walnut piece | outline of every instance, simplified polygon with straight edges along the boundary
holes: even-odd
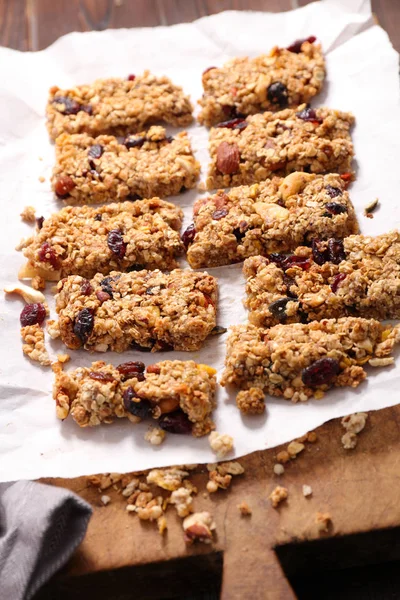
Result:
[[[360,412],[361,413],[356,413],[342,417],[341,424],[347,432],[350,432],[356,434],[360,433],[364,428],[366,424],[368,417],[368,413]]]
[[[282,464],[278,463],[274,465],[273,470],[275,474],[279,476],[283,475],[283,474],[285,470]]]
[[[195,513],[185,518],[183,522],[183,527],[185,534],[185,540],[187,544],[197,541],[208,543],[212,542],[212,531],[216,529],[216,526],[212,516],[209,512],[198,512],[200,513]]]

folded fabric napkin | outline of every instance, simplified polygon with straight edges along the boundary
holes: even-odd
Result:
[[[75,494],[65,489],[27,481],[21,481],[14,483],[0,483],[0,574],[1,598],[9,600],[29,600],[52,575],[65,564],[84,537],[92,511],[91,506]]]

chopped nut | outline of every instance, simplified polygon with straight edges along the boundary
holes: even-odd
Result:
[[[365,215],[369,215],[369,214],[373,213],[378,206],[379,202],[379,201],[378,197],[370,202],[365,206],[364,211]]]
[[[241,502],[238,506],[238,508],[242,516],[250,516],[252,513],[252,511],[249,506],[246,502]]]
[[[101,497],[101,501],[105,506],[109,504],[111,500],[110,496],[106,495],[102,495]]]
[[[199,513],[195,513],[185,518],[183,522],[183,527],[185,534],[185,539],[186,543],[191,543],[195,541],[198,541],[206,543],[210,543],[212,539],[212,531],[216,529],[216,526],[213,520],[212,515],[208,512],[203,512]]]
[[[23,298],[25,302],[30,303],[45,303],[45,296],[41,292],[23,284],[19,283],[12,286],[8,286],[3,289],[6,294],[15,293],[19,294]]]
[[[215,469],[211,470],[217,470],[219,474],[224,475],[229,474],[235,476],[243,474],[245,471],[244,467],[240,463],[236,461],[231,461],[223,463],[217,464]]]
[[[164,489],[171,491],[177,490],[182,484],[183,479],[188,478],[189,473],[175,467],[164,469],[154,469],[149,472],[147,476],[147,483],[151,484],[155,484]]]
[[[312,495],[312,490],[311,486],[307,485],[303,485],[302,488],[303,495],[306,497],[308,497]]]
[[[150,491],[150,490],[149,486],[145,483],[144,482],[140,482],[139,485],[139,490],[142,491],[146,491],[146,492]]]
[[[139,484],[139,479],[137,478],[133,478],[127,484],[124,488],[122,492],[122,495],[127,498],[131,496],[134,491],[138,488]]]
[[[304,450],[305,446],[303,443],[300,443],[296,441],[293,441],[288,445],[287,450],[289,454],[292,458],[296,457],[297,455],[298,454]]]
[[[279,476],[283,474],[285,470],[282,464],[278,463],[274,465],[273,470],[275,474]]]
[[[46,324],[46,328],[48,333],[52,339],[56,339],[60,337],[60,333],[58,321],[52,320],[48,320]]]
[[[69,354],[58,354],[57,357],[58,362],[63,364],[69,361],[71,357],[70,356]]]
[[[290,456],[288,452],[284,450],[285,451],[281,451],[277,454],[276,458],[279,463],[285,463],[289,461],[290,460]]]
[[[260,388],[254,388],[254,387],[247,390],[243,390],[239,392],[237,396],[236,401],[237,406],[243,414],[262,414],[265,410],[265,396],[263,392]]]
[[[317,528],[320,533],[324,532],[328,532],[331,521],[331,517],[329,513],[323,513],[317,512],[315,521],[317,525]]]
[[[31,281],[31,285],[34,290],[40,290],[45,289],[45,285],[46,285],[45,279],[39,276],[34,276]]]
[[[136,512],[136,507],[132,504],[128,504],[126,507],[127,512]]]
[[[206,488],[209,493],[215,493],[219,488],[218,484],[214,481],[210,480],[207,483]]]
[[[160,534],[163,535],[167,529],[167,521],[165,516],[163,515],[159,517],[157,521],[158,529]]]
[[[388,366],[392,364],[394,364],[394,357],[387,357],[383,358],[371,358],[368,362],[369,365],[373,367],[381,367]]]
[[[36,218],[35,217],[35,210],[33,206],[26,206],[20,214],[22,220],[28,223],[35,223]]]
[[[356,413],[343,417],[341,421],[342,426],[349,432],[357,434],[363,430],[366,424],[368,417],[368,413],[360,412],[361,413]]]
[[[158,427],[152,427],[146,432],[144,437],[146,441],[147,441],[152,445],[161,445],[164,440],[166,435],[165,431]]]
[[[232,478],[232,476],[227,474],[223,475],[222,475],[216,470],[214,471],[210,472],[209,477],[210,481],[215,482],[213,483],[217,484],[218,488],[227,489],[230,485]],[[209,487],[208,489],[207,487],[208,491],[210,491]]]
[[[348,450],[353,449],[356,447],[357,443],[357,434],[348,431],[342,436],[341,441],[344,449]]]
[[[277,486],[271,493],[269,496],[273,508],[277,508],[279,504],[283,501],[287,499],[288,495],[288,491],[285,487]]]
[[[188,516],[192,512],[192,508],[193,500],[191,494],[189,490],[183,487],[182,487],[172,492],[169,502],[175,506],[178,516],[183,518]]]
[[[160,518],[163,512],[161,506],[155,504],[149,503],[151,504],[144,507],[137,507],[136,511],[138,515],[139,519],[152,521],[157,520]]]
[[[222,457],[232,451],[233,447],[233,439],[230,435],[226,434],[221,434],[213,430],[208,437],[211,448],[216,454]]]

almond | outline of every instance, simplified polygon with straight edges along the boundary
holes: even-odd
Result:
[[[223,141],[219,146],[217,150],[217,168],[221,173],[226,174],[232,174],[238,171],[240,159],[240,154],[238,146],[234,143],[230,144],[230,143]]]

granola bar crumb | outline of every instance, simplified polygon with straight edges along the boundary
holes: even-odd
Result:
[[[20,214],[21,218],[23,221],[31,224],[35,223],[36,218],[35,213],[35,208],[32,206],[26,206]]]
[[[157,519],[158,530],[161,535],[163,535],[167,529],[167,521],[165,516],[163,515]]]
[[[234,440],[230,435],[226,434],[222,434],[213,430],[208,437],[209,441],[212,451],[216,453],[217,455],[222,457],[229,453],[233,450]]]
[[[46,181],[45,177],[41,176],[39,176],[39,182],[40,182],[42,183]]]
[[[24,343],[22,348],[24,354],[28,356],[33,361],[37,361],[43,366],[50,366],[51,361],[45,346],[44,339],[44,332],[38,324],[33,325],[29,325],[21,328],[21,336]]]
[[[304,444],[296,441],[291,441],[287,448],[288,454],[289,454],[291,458],[295,458],[298,454],[304,450],[305,446]]]
[[[195,541],[199,541],[205,543],[211,543],[212,539],[212,533],[216,528],[216,526],[212,516],[209,512],[205,511],[203,512],[195,513],[185,518],[183,522],[183,527],[185,534],[185,540],[187,544],[193,543]]]
[[[311,486],[307,485],[303,485],[302,488],[302,490],[304,497],[308,497],[312,495],[312,490]]]
[[[130,513],[136,512],[136,507],[132,504],[128,504],[126,507],[126,511]]]
[[[315,521],[317,525],[317,528],[320,533],[327,532],[332,521],[331,516],[329,513],[323,513],[317,512],[316,515]]]
[[[274,465],[273,470],[276,475],[280,476],[284,474],[285,470],[282,464],[278,463]]]
[[[208,493],[215,493],[219,488],[218,484],[214,481],[210,480],[207,483],[206,488]]]
[[[307,437],[306,441],[311,443],[315,443],[317,440],[317,435],[315,431],[312,431],[307,433]]]
[[[111,500],[110,496],[106,495],[102,495],[101,497],[101,501],[104,506],[107,506],[111,501]]]
[[[45,285],[46,285],[45,279],[40,276],[34,276],[31,281],[31,285],[34,290],[40,290],[45,289]]]
[[[181,487],[176,490],[172,492],[171,497],[170,495],[169,503],[175,505],[176,510],[179,517],[183,518],[188,516],[193,510],[192,506],[193,500],[190,491],[183,487]]]
[[[288,498],[288,490],[285,488],[280,486],[276,486],[269,496],[273,508],[277,508],[280,503]]]
[[[243,390],[239,392],[237,396],[236,401],[237,406],[243,414],[262,414],[265,410],[265,396],[262,390],[258,388],[253,387],[248,390]]]
[[[290,460],[290,456],[288,452],[286,450],[282,450],[284,451],[281,451],[277,454],[276,459],[279,463],[286,463]]]
[[[243,501],[237,506],[242,516],[251,516],[252,512],[252,511],[248,504],[247,503]]]
[[[175,467],[163,469],[154,469],[149,472],[147,476],[147,484],[154,484],[166,490],[173,491],[178,490],[181,486],[184,479],[189,476],[188,472]]]
[[[368,413],[360,412],[361,413],[356,413],[346,416],[342,418],[341,423],[342,427],[348,432],[356,434],[360,433],[364,428],[366,424],[368,417]]]
[[[161,429],[158,427],[152,427],[152,428],[148,430],[145,434],[144,439],[152,445],[157,445],[155,446],[161,445],[164,440],[166,435],[165,431]]]
[[[355,448],[357,444],[357,434],[348,431],[342,436],[341,441],[344,449],[346,450],[350,450]]]
[[[58,362],[63,364],[68,362],[70,359],[71,358],[69,354],[58,354],[57,357]]]

